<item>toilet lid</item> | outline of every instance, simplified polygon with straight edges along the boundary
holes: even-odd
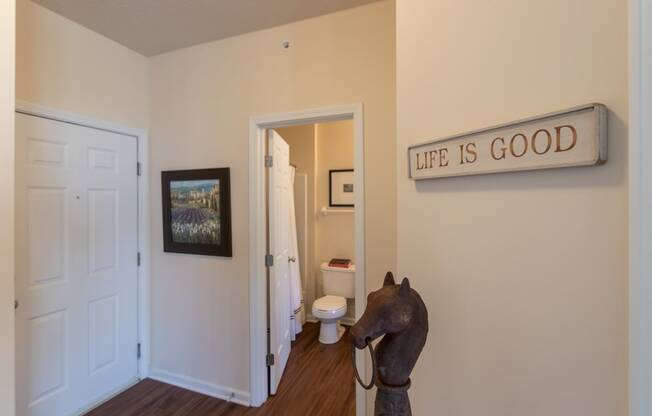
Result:
[[[317,299],[314,303],[314,308],[324,311],[335,311],[346,307],[346,299],[339,296],[328,295]]]

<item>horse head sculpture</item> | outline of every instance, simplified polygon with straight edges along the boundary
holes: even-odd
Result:
[[[427,309],[419,294],[411,288],[408,278],[404,278],[400,285],[396,284],[392,272],[387,272],[382,288],[368,295],[367,306],[361,318],[351,329],[350,333],[355,347],[359,349],[369,347],[375,367],[374,378],[378,391],[376,399],[376,415],[411,415],[407,393],[410,383],[409,377],[426,342],[428,327]],[[370,343],[381,336],[385,336],[377,345],[375,353]]]

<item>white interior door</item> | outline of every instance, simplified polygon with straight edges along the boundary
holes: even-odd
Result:
[[[289,356],[291,345],[290,323],[291,311],[290,299],[289,262],[290,239],[289,222],[290,217],[289,202],[291,184],[289,158],[289,146],[278,133],[269,129],[268,140],[268,152],[273,158],[273,165],[269,170],[269,194],[268,198],[269,228],[269,247],[270,253],[273,257],[273,266],[269,268],[269,308],[270,330],[270,351],[274,356],[274,363],[270,368],[270,393],[275,395]]]
[[[16,311],[16,354],[17,416],[59,416],[75,414],[137,379],[137,143],[136,138],[32,116],[16,114],[16,297],[19,305]]]

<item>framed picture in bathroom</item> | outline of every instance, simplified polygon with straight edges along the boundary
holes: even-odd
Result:
[[[231,212],[230,189],[230,168],[216,168],[212,169],[167,171],[161,172],[162,186],[162,194],[164,250],[166,252],[232,257]]]
[[[339,170],[329,170],[329,207],[354,207],[355,196],[354,189],[354,169],[343,169]]]

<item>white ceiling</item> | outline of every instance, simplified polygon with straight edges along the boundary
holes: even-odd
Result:
[[[205,42],[272,27],[373,2],[377,0],[33,0],[37,3],[117,42],[146,56],[150,56]]]

